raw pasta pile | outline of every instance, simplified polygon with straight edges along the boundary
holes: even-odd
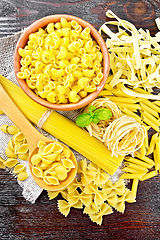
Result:
[[[50,185],[60,185],[63,181],[67,179],[68,175],[72,169],[76,167],[74,162],[73,161],[73,155],[70,149],[64,146],[59,142],[54,142],[46,144],[45,142],[39,141],[37,145],[38,149],[38,153],[32,155],[31,159],[32,167],[32,171],[35,176],[43,181],[44,181],[45,184]]]
[[[97,124],[93,123],[89,124],[86,128],[89,132],[91,136],[93,136],[97,138],[105,144],[108,150],[112,152],[112,156],[114,155],[118,157],[120,155],[124,156],[130,153],[132,153],[139,149],[143,143],[144,140],[146,135],[146,131],[145,127],[136,121],[133,117],[123,116],[122,112],[121,111],[115,103],[111,101],[107,98],[102,97],[93,101],[90,105],[94,106],[97,108],[106,108],[112,111],[112,116],[113,117],[108,120],[102,120]],[[88,105],[84,110],[84,112],[88,112]]]
[[[135,202],[135,198],[130,190],[126,188],[123,180],[119,180],[114,183],[111,181],[109,175],[97,166],[92,163],[87,164],[85,159],[78,162],[78,172],[81,176],[80,181],[76,179],[64,190],[58,192],[54,192],[48,191],[48,195],[50,200],[58,196],[59,192],[65,200],[58,200],[58,208],[61,213],[66,217],[67,217],[70,211],[71,207],[79,209],[83,209],[83,213],[87,214],[92,221],[100,225],[102,224],[103,216],[113,213],[113,208],[120,212],[124,214],[125,206],[125,202],[131,203]]]
[[[158,92],[159,90],[159,37],[160,31],[153,37],[151,37],[149,31],[141,29],[137,30],[133,24],[117,17],[112,11],[108,10],[106,14],[108,18],[114,18],[118,21],[109,21],[102,25],[100,29],[100,33],[105,32],[107,35],[106,43],[109,51],[110,61],[110,73],[106,84],[100,95],[108,99],[116,104],[122,112],[123,116],[133,117],[137,122],[141,124],[145,127],[147,134],[145,135],[144,142],[138,150],[124,158],[125,167],[123,169],[124,173],[122,174],[121,179],[132,179],[132,193],[136,196],[137,189],[139,181],[143,181],[160,174],[160,137],[159,133],[160,121],[160,98],[159,94],[153,94],[153,87],[157,87]],[[107,25],[113,25],[117,26],[118,30],[115,34]],[[158,29],[160,29],[160,20],[159,17],[156,21]],[[149,138],[149,132],[153,134],[150,140]]]
[[[63,18],[61,18],[60,22],[48,24],[45,29],[40,28],[37,32],[30,34],[28,42],[24,49],[20,48],[19,53],[21,57],[21,66],[20,72],[16,75],[21,79],[25,79],[27,84],[38,96],[52,103],[75,103],[84,98],[90,93],[95,91],[97,86],[101,81],[103,77],[102,68],[102,54],[99,47],[96,42],[91,36],[89,26],[83,29],[74,19],[70,22]]]
[[[153,86],[159,87],[158,83],[159,79],[159,45],[157,41],[159,33],[154,37],[150,36],[149,31],[137,30],[132,24],[120,19],[108,10],[107,16],[116,18],[117,20],[105,24],[100,28],[112,39],[107,39],[107,44],[109,51],[111,67],[110,75],[103,91],[101,92],[100,97],[103,97],[103,102],[100,98],[96,99],[96,107],[104,107],[104,105],[112,111],[112,119],[108,121],[101,121],[97,124],[87,127],[90,134],[102,141],[105,133],[105,129],[108,128],[108,132],[105,136],[116,137],[117,129],[113,131],[112,130],[120,119],[135,119],[134,123],[139,123],[147,134],[142,134],[142,131],[135,128],[131,137],[132,143],[137,140],[138,151],[135,146],[135,150],[130,156],[129,154],[124,157],[124,166],[120,179],[115,182],[111,181],[112,178],[107,173],[113,174],[120,165],[122,161],[121,157],[112,157],[107,153],[107,159],[104,158],[105,152],[104,148],[93,137],[90,142],[85,132],[78,128],[75,124],[71,123],[56,112],[52,112],[50,119],[46,121],[45,126],[47,131],[59,138],[63,135],[62,141],[67,141],[73,148],[74,138],[76,143],[76,150],[90,160],[94,159],[94,163],[87,163],[86,160],[81,160],[78,164],[78,177],[64,190],[56,192],[47,191],[50,200],[57,197],[60,192],[64,200],[58,200],[58,209],[65,217],[69,214],[71,207],[83,209],[83,213],[87,214],[92,221],[100,225],[102,224],[103,216],[113,213],[113,209],[123,213],[125,209],[125,202],[135,202],[136,195],[139,182],[143,181],[155,176],[160,173],[160,137],[159,133],[160,119],[160,105],[159,96],[151,93]],[[14,127],[6,126],[2,126],[0,130],[8,132],[14,129],[13,138],[9,142],[6,154],[9,160],[4,160],[0,157],[0,168],[11,168],[18,177],[20,173],[25,173],[24,166],[18,164],[17,156],[27,160],[27,144],[21,133]],[[18,106],[32,122],[37,123],[46,109],[28,100],[19,88],[0,75],[0,80]],[[114,23],[118,28],[118,32],[114,33],[105,25]],[[125,183],[126,179],[132,180],[132,185],[131,190],[125,187]],[[148,132],[151,127],[154,132],[150,140],[148,136]],[[138,134],[142,135],[143,140],[140,145],[140,139]],[[19,180],[25,180],[24,174]],[[158,27],[160,20],[156,20]],[[121,130],[121,123],[117,128]],[[75,131],[78,138],[75,140]],[[110,147],[115,150],[115,145]],[[133,138],[137,133],[137,139]],[[128,138],[124,139],[123,145]],[[152,98],[154,101],[147,100]],[[121,122],[126,125],[125,121]],[[125,126],[125,130],[129,128]],[[78,146],[78,142],[82,144]],[[106,170],[105,173],[102,168]],[[71,134],[69,134],[68,128]]]
[[[78,169],[77,171],[78,175],[73,181],[66,189],[59,191],[48,191],[48,196],[50,200],[57,197],[60,192],[64,200],[58,200],[58,208],[61,213],[66,217],[67,217],[70,211],[71,207],[79,209],[83,209],[83,213],[87,214],[92,221],[100,225],[101,225],[103,220],[103,216],[113,213],[113,209],[114,209],[124,214],[125,208],[125,202],[131,203],[135,202],[134,192],[130,191],[125,185],[125,181],[121,179],[115,182],[110,179],[110,176],[99,167],[93,163],[89,163],[84,159],[78,162]],[[28,150],[26,154],[21,152],[21,155],[18,154],[20,149],[24,149],[24,140],[26,145],[27,143],[22,134],[15,126],[10,126],[4,125],[0,127],[2,131],[10,134],[14,134],[12,139],[9,140],[8,147],[6,150],[6,156],[9,157],[6,161],[0,158],[0,168],[4,169],[6,167],[10,168],[20,181],[24,181],[29,175],[24,171],[24,165],[18,164],[19,162],[17,156],[24,160],[28,160]],[[48,152],[52,149],[50,144],[44,146],[44,144],[41,140],[38,144],[39,148],[47,151]],[[66,160],[65,164],[67,169],[74,167],[72,162]],[[38,155],[31,160],[35,163],[34,164],[38,162]],[[65,156],[70,157],[70,151],[64,151]],[[47,171],[49,177],[55,175],[48,171]],[[57,151],[60,152],[60,148],[57,147]],[[15,149],[17,150],[15,155]],[[51,184],[48,181],[47,184]],[[41,172],[39,170],[38,174]],[[16,145],[14,144],[16,141]]]
[[[145,127],[138,123],[134,118],[125,116],[121,116],[123,117],[118,118],[111,123],[110,124],[105,130],[104,136],[103,139],[104,143],[107,147],[112,153],[112,155],[117,155],[115,156],[122,155],[126,155],[130,153],[132,153],[139,149],[142,145],[146,134],[145,129]]]
[[[122,88],[120,89],[125,93],[132,96],[137,96],[141,97],[141,94],[137,94],[133,91],[125,88],[124,84],[126,84],[133,90],[139,87],[146,89],[148,93],[145,98],[150,99],[155,99],[160,100],[160,97],[149,94],[152,91],[153,87],[160,87],[159,80],[160,79],[159,72],[159,64],[160,58],[159,41],[160,31],[153,37],[151,37],[150,32],[142,29],[137,30],[135,26],[131,23],[127,21],[121,19],[115,15],[112,11],[108,10],[106,13],[107,17],[114,18],[118,21],[109,21],[103,24],[100,29],[100,33],[105,32],[109,38],[107,38],[106,43],[109,52],[110,60],[110,65],[111,73],[108,82],[111,87],[116,87],[121,84]],[[116,25],[118,29],[117,33],[112,32],[111,29],[106,25]],[[160,30],[160,20],[159,17],[156,21],[158,27]]]
[[[9,126],[6,124],[1,126],[0,125],[0,130],[4,132],[4,133],[11,134],[13,135],[12,139],[10,139],[8,143],[8,147],[5,150],[6,157],[8,157],[7,160],[5,160],[0,157],[0,168],[4,169],[7,167],[13,169],[13,173],[16,175],[18,180],[23,181],[27,179],[28,177],[28,175],[26,171],[25,170],[25,166],[24,164],[20,164],[18,159],[20,159],[24,161],[28,160],[28,144],[21,131],[15,126]],[[3,114],[3,112],[0,113]]]

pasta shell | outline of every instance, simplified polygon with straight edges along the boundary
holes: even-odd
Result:
[[[58,153],[54,160],[56,161],[60,161],[61,159],[61,155],[59,154]]]
[[[57,178],[61,181],[64,181],[67,177],[67,172],[66,172],[62,174],[57,174]]]
[[[8,126],[9,125],[5,124],[1,126],[0,125],[0,130],[5,133],[8,133],[7,128],[8,130]]]
[[[22,164],[17,164],[19,165],[16,165],[13,171],[13,173],[18,173],[23,172],[23,171],[25,168],[26,167]]]
[[[54,162],[53,164],[52,162],[51,168],[53,169],[58,166],[62,164],[59,162]]]
[[[56,171],[45,170],[44,172],[44,176],[56,176],[57,175]]]
[[[58,153],[57,154],[62,152],[63,150],[63,146],[60,144],[56,142],[54,148],[54,153]]]
[[[51,164],[47,164],[41,161],[40,165],[39,163],[38,166],[39,167],[43,170],[46,170],[50,165]]]
[[[48,176],[50,177],[46,177],[47,181],[52,185],[60,185],[58,178],[55,176]]]
[[[70,158],[71,155],[71,151],[69,149],[65,148],[64,147],[63,151],[66,158]]]
[[[7,128],[8,133],[13,134],[11,135],[16,134],[19,132],[19,129],[15,126],[8,126],[8,130]]]
[[[5,160],[0,157],[0,168],[5,169],[5,165],[4,164]]]
[[[41,158],[42,160],[42,162],[48,165],[50,165],[53,161],[54,160],[49,160],[43,157]]]
[[[13,141],[15,142],[19,142],[25,139],[23,133],[21,132],[19,132],[13,135]]]
[[[48,180],[46,176],[45,177],[44,175],[43,180],[47,185],[52,185]]]
[[[17,177],[18,180],[22,181],[26,180],[29,176],[27,172],[26,171],[22,171],[24,172],[19,173]]]
[[[75,166],[72,160],[70,159],[63,159],[61,160],[63,165],[64,165],[65,168],[75,168]]]
[[[23,154],[27,152],[28,152],[29,148],[28,149],[28,144],[24,144],[20,145],[20,146],[17,150],[17,154]]]
[[[43,170],[39,167],[32,167],[32,171],[35,176],[39,178],[43,178]]]
[[[28,158],[29,154],[27,153],[23,153],[25,154],[18,154],[18,158],[22,160],[26,160],[24,161],[28,160]]]
[[[54,161],[54,160],[57,156],[58,155],[54,153],[52,154],[46,155],[45,158],[49,160]]]
[[[14,140],[14,153],[16,154],[19,147],[21,146],[22,142],[20,142],[16,141],[16,143]]]
[[[55,143],[56,142],[47,144],[43,151],[43,155],[47,155],[53,153],[54,151]]]
[[[55,171],[59,174],[64,174],[68,171],[67,170],[61,163],[59,166],[55,167]]]
[[[38,149],[39,148],[43,148],[45,145],[46,147],[46,143],[40,140],[37,144]]]
[[[4,114],[4,113],[0,108],[0,114]]]
[[[19,162],[17,159],[13,158],[8,158],[4,163],[4,165],[10,168],[14,167],[18,162],[19,164]]]
[[[14,151],[14,144],[12,140],[10,139],[9,138],[8,147],[9,148]]]
[[[41,161],[41,156],[38,155],[40,154],[34,154],[31,158],[31,162],[33,166],[37,166]]]

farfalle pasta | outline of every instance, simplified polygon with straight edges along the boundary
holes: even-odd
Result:
[[[79,200],[75,203],[73,205],[69,204],[71,203],[64,200],[58,200],[58,208],[61,213],[62,213],[66,218],[69,213],[71,208],[71,207],[78,208],[78,209],[82,209],[83,207],[82,202]]]
[[[60,21],[54,24],[50,22],[44,29],[40,28],[37,32],[29,34],[29,39],[24,49],[19,48],[18,52],[21,57],[21,65],[20,72],[17,73],[17,77],[21,79],[25,79],[28,86],[30,88],[40,97],[52,103],[75,103],[86,96],[90,93],[95,91],[97,86],[101,81],[103,77],[102,68],[102,55],[100,48],[90,34],[90,28],[87,27],[83,29],[75,20],[68,22],[65,18],[61,18]]]
[[[99,205],[103,203],[106,199],[106,197],[102,190],[103,189],[99,189],[98,185],[96,185],[91,183],[89,184],[86,186],[85,185],[84,192],[84,193],[88,194],[92,194],[94,196],[93,198],[96,205]]]
[[[79,161],[78,164],[78,168],[77,173],[79,173],[83,176],[81,178],[83,185],[86,185],[92,182],[94,179],[96,175],[96,171],[91,171],[88,169],[86,159]]]
[[[88,169],[93,172],[96,172],[96,175],[93,181],[94,183],[94,184],[98,185],[102,185],[103,184],[109,179],[109,175],[100,168],[95,165],[94,163],[90,163],[88,166]]]
[[[78,167],[78,174],[80,174],[80,178],[75,178],[71,184],[63,191],[54,192],[48,191],[48,196],[50,200],[56,197],[60,192],[65,200],[58,200],[58,209],[66,218],[70,212],[71,207],[83,209],[83,213],[87,214],[91,220],[101,226],[103,220],[103,216],[113,213],[113,208],[123,213],[125,208],[125,202],[135,202],[135,197],[129,189],[125,187],[124,180],[120,179],[114,183],[113,183],[109,177],[105,177],[105,182],[103,178],[101,183],[96,184],[94,180],[99,174],[103,176],[103,172],[100,171],[99,167],[90,163],[86,163],[88,162],[84,159],[79,162]],[[90,183],[90,176],[88,183],[82,181],[84,173],[88,171],[93,174],[94,177]]]
[[[95,222],[100,225],[102,224],[102,220],[104,219],[102,219],[104,215],[108,215],[113,213],[113,211],[111,207],[106,203],[102,203],[100,206],[100,208],[98,212],[96,213],[89,214],[90,219],[94,222]]]
[[[124,213],[125,207],[125,202],[133,203],[135,202],[135,198],[129,189],[126,189],[123,195],[119,197],[117,203],[115,207],[116,210],[122,213]]]

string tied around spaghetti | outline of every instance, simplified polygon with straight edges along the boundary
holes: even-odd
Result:
[[[48,108],[43,114],[40,119],[37,125],[37,126],[41,131],[42,133],[42,128],[44,124],[52,112],[53,110]]]

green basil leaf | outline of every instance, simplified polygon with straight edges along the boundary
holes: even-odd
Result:
[[[97,116],[93,116],[92,122],[95,124],[98,124],[100,120]]]
[[[101,108],[94,111],[94,116],[96,116],[101,120],[106,120],[111,118],[112,117],[112,113],[109,109],[103,108]]]
[[[92,121],[92,118],[89,113],[83,113],[79,115],[76,120],[76,124],[80,127],[85,127],[89,125]]]
[[[93,112],[96,108],[96,107],[91,105],[90,107],[89,105],[88,111],[90,115],[91,115],[95,114]]]

